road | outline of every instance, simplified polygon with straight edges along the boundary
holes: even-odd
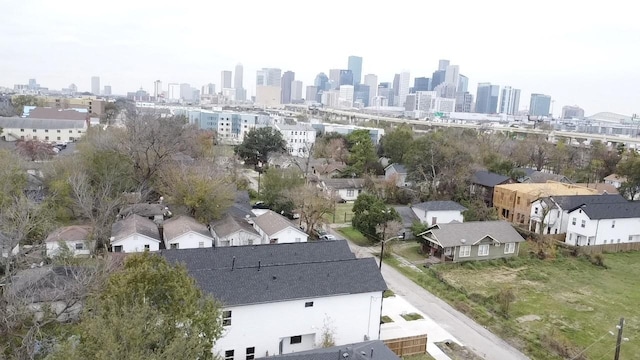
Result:
[[[382,274],[387,284],[391,290],[400,295],[419,310],[431,318],[443,328],[449,332],[466,347],[488,360],[516,360],[529,358],[500,338],[451,306],[412,281],[390,266],[382,264]],[[358,246],[349,241],[349,246],[358,257],[372,257],[371,249]],[[338,238],[343,238],[339,233],[331,232]]]

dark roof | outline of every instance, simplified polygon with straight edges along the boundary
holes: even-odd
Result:
[[[438,241],[442,247],[453,247],[467,245],[472,245],[488,236],[500,243],[519,242],[524,242],[525,240],[513,227],[511,224],[505,221],[474,221],[474,222],[439,224],[431,228],[422,234],[420,234]]]
[[[608,219],[636,218],[640,218],[640,201],[628,201],[625,203],[593,203],[584,205],[580,205],[568,211],[572,212],[581,207],[588,217],[593,220]]]
[[[332,178],[323,180],[322,181],[326,188],[338,189],[360,189],[364,188],[365,180],[360,178]]]
[[[75,110],[67,109],[64,110],[60,109],[52,108],[36,107],[29,111],[28,118],[45,119],[75,120],[85,120],[89,117],[89,113],[82,113]]]
[[[359,343],[337,346],[326,348],[321,348],[288,354],[273,356],[263,359],[286,360],[342,360],[346,359],[351,360],[400,360],[400,358],[394,353],[380,340],[373,340]],[[343,355],[348,353],[348,357]],[[373,357],[371,356],[373,352]]]
[[[552,199],[554,201],[564,210],[569,210],[574,209],[584,204],[603,203],[627,203],[627,200],[622,196],[618,194],[607,194],[599,195],[593,194],[595,195],[581,195],[559,196],[553,196],[549,198],[544,198],[545,202],[547,202]]]
[[[488,187],[493,187],[504,183],[509,181],[510,177],[502,175],[487,171],[478,171],[474,173],[472,179],[472,183]]]
[[[414,204],[413,207],[424,210],[431,211],[463,211],[468,209],[461,205],[456,202],[448,200],[450,201],[430,201]]]
[[[238,231],[243,230],[252,234],[259,235],[252,225],[248,223],[246,219],[242,218],[237,218],[229,214],[220,219],[210,223],[211,228],[215,233],[219,237],[225,237]]]
[[[278,214],[271,210],[267,210],[265,213],[257,217],[253,220],[256,225],[265,233],[269,236],[273,235],[281,231],[290,227],[302,233],[303,233],[294,223],[290,221],[282,215]]]
[[[566,183],[571,183],[573,182],[564,175],[548,173],[527,168],[518,168],[517,170],[525,173],[525,175],[517,180],[522,183],[544,183],[550,181],[554,181]]]
[[[134,214],[124,219],[117,221],[112,225],[112,229],[111,236],[114,238],[113,241],[117,241],[127,237],[135,233],[144,235],[155,240],[161,241],[157,225],[152,221],[145,217],[135,214]]]
[[[394,209],[397,211],[400,216],[402,220],[403,226],[406,228],[411,227],[414,222],[420,222],[419,218],[418,218],[413,210],[408,206],[394,206]]]
[[[183,235],[187,233],[192,231],[201,235],[211,238],[211,234],[208,230],[207,226],[196,221],[195,219],[188,216],[181,215],[177,217],[172,218],[164,222],[163,227],[163,233],[166,240],[171,240]]]
[[[196,281],[203,291],[211,294],[228,306],[242,305],[339,295],[382,291],[387,288],[373,258],[358,259],[351,253],[345,240],[319,242],[286,244],[175,250],[164,250],[159,253],[172,262],[184,263],[190,274]]]
[[[520,172],[524,173],[525,176],[529,176],[533,173],[537,171],[536,169],[530,168],[516,168],[515,170],[519,171]]]
[[[76,267],[49,266],[26,269],[18,272],[12,279],[11,285],[8,290],[12,294],[30,303],[47,302],[55,301],[63,299],[70,294],[77,285],[77,277],[83,274],[91,271],[91,269]]]
[[[407,172],[407,171],[404,165],[398,163],[394,163],[390,165],[389,165],[385,168],[385,172],[388,169],[392,168],[398,173],[402,174],[406,174]]]
[[[142,203],[138,203],[126,207],[121,210],[119,214],[124,217],[128,216],[132,214],[136,214],[145,217],[150,217],[164,215],[169,211],[166,205],[160,204]]]

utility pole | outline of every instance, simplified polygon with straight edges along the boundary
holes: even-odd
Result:
[[[389,211],[390,210],[385,207],[384,214],[384,221],[382,238],[381,245],[381,251],[380,255],[379,270],[381,271],[384,253],[384,249],[386,238],[386,231],[388,218],[387,215]]]
[[[624,325],[624,318],[620,318],[620,322],[618,326],[618,332],[616,345],[615,354],[614,360],[619,360],[621,343],[622,343],[623,337],[622,337]]]

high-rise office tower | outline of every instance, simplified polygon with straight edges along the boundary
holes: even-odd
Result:
[[[455,111],[458,112],[467,112],[467,113],[471,112],[472,108],[473,99],[473,95],[468,92],[458,92],[457,94],[456,92]]]
[[[547,95],[534,93],[531,95],[529,111],[529,115],[536,116],[550,116],[551,97]]]
[[[297,102],[301,100],[302,100],[302,93],[303,85],[302,81],[298,80],[294,80],[291,84],[291,101],[293,102]]]
[[[109,85],[105,85],[103,91],[103,95],[110,96],[112,93],[111,86]]]
[[[291,103],[292,97],[292,83],[295,79],[295,73],[291,71],[287,71],[282,75],[281,82],[281,104],[287,104]]]
[[[221,70],[221,84],[220,82],[221,89],[230,88],[232,88],[232,72],[227,70],[223,70],[222,72]]]
[[[193,99],[193,94],[192,87],[187,83],[183,83],[181,84],[180,85],[180,97],[184,100],[189,101]]]
[[[264,68],[257,71],[256,85],[261,86],[268,86],[281,87],[281,73],[282,75],[281,69],[275,68]]]
[[[500,101],[499,112],[502,114],[513,115],[518,112],[519,108],[520,93],[520,89],[515,89],[510,86],[506,86],[502,88]]]
[[[174,102],[179,100],[180,98],[181,87],[180,84],[174,83],[169,83],[168,86],[167,97],[169,101],[173,101]]]
[[[372,103],[371,99],[377,96],[378,96],[377,90],[378,88],[378,79],[377,75],[373,74],[368,74],[364,76],[364,85],[367,85],[369,88],[369,101],[368,103],[370,107]]]
[[[427,91],[431,90],[430,83],[431,83],[431,79],[430,78],[422,77],[418,77],[414,79],[414,84],[413,91],[414,93],[418,91]]]
[[[339,84],[340,86],[345,85],[353,85],[354,81],[354,79],[353,74],[351,70],[347,69],[348,70],[341,70],[340,73],[340,77]]]
[[[584,117],[584,110],[578,106],[576,105],[574,106],[563,106],[562,111],[562,119],[583,119]]]
[[[343,70],[339,69],[330,69],[329,72],[329,79],[331,86],[332,89],[338,89],[340,85],[341,71]]]
[[[395,97],[394,90],[391,83],[387,82],[383,82],[379,84],[377,94],[378,92],[378,97],[381,97],[385,99],[388,106],[393,106],[393,105],[395,101]]]
[[[342,107],[351,107],[353,106],[354,94],[354,86],[352,85],[341,85],[339,89],[339,102]]]
[[[29,81],[28,86],[29,90],[36,90],[38,87],[36,79],[29,79]]]
[[[395,74],[394,76],[393,85],[392,89],[396,98],[398,97],[398,93],[400,86],[400,74]],[[394,104],[390,104],[391,107]]]
[[[495,114],[497,112],[497,108],[499,92],[499,85],[493,85],[490,83],[479,83],[478,85],[476,97],[476,104],[475,113]]]
[[[153,94],[156,99],[162,95],[162,83],[160,80],[156,80],[155,82],[154,80],[154,89]]]
[[[96,76],[92,76],[94,77],[91,77],[91,92],[95,95],[99,95],[100,93],[100,77]]]
[[[317,102],[316,97],[317,99],[318,91],[318,87],[316,86],[307,86],[306,88],[306,92],[305,101],[308,103],[312,103]]]
[[[362,69],[362,61],[363,61],[362,57],[356,56],[349,56],[348,59],[348,70],[352,71],[353,77],[353,84],[351,85],[356,85],[361,83]]]
[[[457,89],[458,92],[467,92],[468,90],[468,85],[469,81],[468,77],[465,76],[461,74],[460,73],[459,78]]]
[[[365,107],[369,106],[370,100],[370,89],[368,85],[363,84],[359,84],[355,86],[354,95],[354,101],[358,102],[359,100]]]
[[[441,71],[445,71],[448,66],[450,65],[450,61],[448,60],[440,59],[442,60],[439,60],[438,70]]]
[[[215,84],[211,83],[208,84],[203,86],[201,92],[202,95],[213,95],[216,93],[215,90]]]
[[[235,67],[234,87],[234,88],[239,89],[243,89],[243,65],[239,62]]]
[[[403,107],[406,98],[409,93],[410,83],[410,74],[408,71],[404,71],[400,73],[399,80],[398,98],[397,105]]]
[[[440,84],[445,82],[445,77],[446,71],[444,70],[436,70],[432,75],[430,87],[431,90],[435,89]]]
[[[320,91],[329,90],[329,78],[325,73],[321,72],[315,78],[314,82],[314,86],[317,87],[317,91],[319,92]]]
[[[445,71],[445,80],[444,82],[448,84],[452,84],[455,88],[457,88],[459,80],[459,66],[457,65],[448,65]]]
[[[456,86],[452,84],[445,82],[437,86],[433,89],[437,94],[438,97],[445,98],[454,99],[456,95]]]
[[[77,85],[76,85],[73,83],[69,85],[69,91],[70,91],[72,95],[76,93],[77,93],[78,89],[77,90]]]

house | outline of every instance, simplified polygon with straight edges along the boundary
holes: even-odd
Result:
[[[622,176],[620,176],[614,173],[609,175],[604,178],[604,182],[607,184],[613,185],[616,189],[619,189],[622,185],[622,184],[626,182],[626,177]]]
[[[343,170],[347,168],[347,165],[342,162],[333,160],[331,159],[323,158],[321,159],[312,159],[310,162],[311,174],[319,178],[331,178],[339,176]]]
[[[279,131],[282,135],[283,140],[286,142],[286,147],[289,154],[293,156],[305,157],[308,156],[316,140],[317,132],[310,124],[300,123],[293,125],[284,124],[274,124],[275,129]]]
[[[518,168],[514,170],[521,172],[521,173],[525,174],[519,178],[518,177],[518,182],[523,183],[544,183],[552,181],[557,182],[570,184],[573,183],[570,179],[563,175],[549,173],[529,168]]]
[[[112,225],[111,242],[112,252],[122,252],[129,253],[133,252],[154,251],[160,250],[162,240],[156,223],[146,217],[134,214],[122,220],[117,221]]]
[[[210,232],[214,239],[214,246],[218,247],[229,246],[238,246],[260,244],[262,237],[248,220],[247,218],[238,218],[228,214],[221,219],[210,223]]]
[[[191,217],[185,216],[179,216],[168,220],[162,225],[162,231],[164,244],[167,249],[185,249],[211,247],[213,246],[213,239],[206,225],[201,224]]]
[[[634,242],[640,242],[640,202],[630,201],[624,203],[601,203],[583,204],[569,210],[569,222],[567,228],[567,234],[565,239],[565,243],[578,246],[601,245]]]
[[[46,255],[49,257],[53,257],[61,251],[60,244],[65,244],[67,248],[73,252],[74,256],[89,256],[94,242],[89,240],[91,234],[92,228],[86,225],[73,225],[59,228],[50,234],[45,240],[46,250]]]
[[[518,183],[497,185],[494,189],[493,203],[500,218],[513,223],[529,226],[532,202],[540,198],[552,196],[585,195],[594,195],[599,193],[596,189],[588,188],[572,184],[568,184],[556,182],[548,182],[546,183]]]
[[[57,142],[74,142],[85,134],[88,128],[88,122],[84,120],[46,119],[39,119],[15,117],[0,117],[0,126],[3,130],[0,139],[4,141],[35,140]]]
[[[266,210],[262,215],[258,216],[254,219],[254,229],[260,234],[261,240],[261,244],[276,244],[300,242],[307,242],[308,238],[308,235],[283,216],[276,213],[270,210]]]
[[[463,222],[464,218],[462,213],[467,209],[463,206],[453,201],[429,201],[412,205],[412,210],[418,218],[421,223],[431,225],[444,223],[459,222]]]
[[[498,185],[514,183],[515,182],[511,177],[506,176],[483,170],[481,171],[476,171],[471,179],[470,192],[472,195],[476,195],[483,199],[487,206],[492,207],[493,205],[493,200],[494,188]]]
[[[353,344],[349,344],[341,346],[334,346],[326,348],[321,348],[289,354],[271,356],[267,359],[280,360],[341,360],[345,359],[352,360],[401,360],[398,356],[385,345],[385,343],[379,340],[373,340]],[[259,358],[263,360],[268,358]],[[336,354],[339,354],[339,359]]]
[[[584,204],[601,203],[625,203],[628,201],[619,194],[611,194],[597,195],[580,195],[558,196],[553,196],[536,199],[531,205],[531,209],[529,226],[529,230],[537,233],[548,234],[562,234],[566,233],[569,220],[568,211]],[[542,233],[540,228],[541,224],[543,228]]]
[[[385,181],[394,181],[398,187],[403,187],[411,185],[407,180],[407,171],[404,165],[396,163],[389,165],[384,169],[385,173]]]
[[[214,352],[224,358],[247,359],[310,350],[320,347],[321,338],[327,324],[331,324],[336,345],[341,345],[359,342],[364,339],[379,340],[382,294],[387,288],[373,258],[357,259],[349,249],[347,241],[329,241],[272,245],[218,247],[203,249],[173,250],[160,251],[171,263],[182,263],[201,289],[219,300],[222,304],[223,335],[214,346]]]
[[[419,223],[420,219],[416,215],[411,207],[407,206],[394,206],[394,208],[397,212],[401,218],[401,222],[403,227],[401,231],[402,239],[404,240],[413,239],[413,234],[411,228],[414,223]]]
[[[365,180],[360,178],[333,178],[331,179],[327,179],[321,180],[323,190],[330,198],[339,199],[348,202],[355,201],[364,188]]]
[[[435,225],[420,235],[425,243],[425,252],[437,257],[444,261],[458,262],[476,260],[485,260],[518,256],[519,244],[525,241],[513,227],[506,221],[480,221],[474,222],[442,224]]]
[[[134,214],[150,219],[159,224],[163,222],[168,217],[172,216],[172,214],[167,206],[163,204],[153,203],[137,203],[128,206],[124,208],[119,212],[118,217],[122,219]]]

